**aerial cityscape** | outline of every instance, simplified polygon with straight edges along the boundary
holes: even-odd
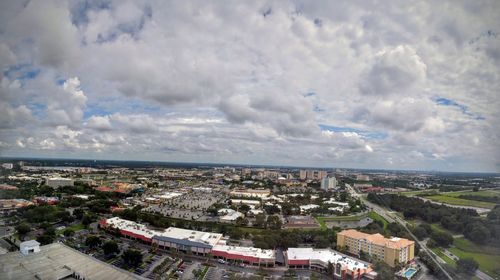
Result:
[[[212,1],[25,0],[0,2],[0,279],[79,280],[142,279],[175,280],[270,279],[403,280],[500,280],[500,2],[493,0],[470,1]]]

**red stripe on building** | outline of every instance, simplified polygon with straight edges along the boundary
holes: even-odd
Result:
[[[288,265],[309,265],[309,260],[288,260]]]
[[[120,233],[123,235],[133,237],[142,240],[146,242],[151,242],[151,238],[146,237],[142,235],[137,234],[124,230],[120,230]]]
[[[235,254],[232,254],[224,251],[220,251],[212,250],[211,253],[214,256],[223,257],[227,259],[229,259],[247,261],[251,263],[257,263],[259,262],[259,258],[257,257],[247,256]]]

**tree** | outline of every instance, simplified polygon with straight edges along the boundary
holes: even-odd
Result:
[[[75,230],[74,232],[74,230],[70,228],[66,228],[63,232],[63,235],[67,237],[69,237],[73,235],[74,235]]]
[[[139,266],[142,262],[142,257],[143,257],[141,252],[137,250],[131,249],[129,249],[123,253],[122,258],[125,263],[130,266],[135,267]]]
[[[457,266],[457,270],[460,272],[465,273],[472,275],[473,275],[478,268],[479,266],[478,262],[472,258],[461,258],[456,262]]]
[[[425,228],[418,226],[413,231],[414,235],[420,240],[422,240],[427,237],[428,237],[428,234]]]
[[[19,235],[21,239],[24,239],[25,235],[31,231],[31,227],[27,224],[25,223],[21,223],[23,224],[20,224],[15,228]]]
[[[334,273],[334,265],[329,261],[328,260],[327,273],[329,275],[333,275]]]
[[[252,224],[256,227],[264,227],[266,222],[266,215],[264,213],[260,213],[255,216],[255,222]]]
[[[99,246],[102,242],[102,240],[97,236],[91,235],[87,237],[85,241],[85,245],[91,248],[93,248]]]
[[[431,235],[431,239],[433,239],[439,246],[446,247],[450,246],[453,242],[453,236],[450,234],[446,232],[440,231],[433,231]]]
[[[247,219],[243,217],[238,217],[235,222],[236,224],[236,225],[240,226],[244,226],[248,225],[249,222],[248,219]]]
[[[108,241],[104,243],[102,247],[105,255],[107,255],[116,254],[120,252],[118,245],[115,241]]]
[[[132,221],[137,221],[138,216],[137,211],[135,211],[132,209],[124,209],[119,215],[121,218]]]
[[[243,213],[245,214],[251,209],[249,205],[243,204],[239,206],[239,210],[238,211]]]
[[[271,215],[280,213],[280,208],[276,205],[266,205],[265,207],[264,205],[264,210],[265,210],[267,214]]]
[[[376,261],[374,265],[374,269],[378,274],[378,279],[393,279],[395,278],[394,273],[395,273],[393,269],[383,261]]]
[[[80,208],[76,208],[78,209],[73,210],[73,215],[75,218],[76,219],[80,220],[80,218],[81,220],[84,214],[84,210]]]
[[[471,232],[464,235],[467,237],[471,240],[477,243],[482,244],[486,243],[490,237],[490,233],[488,229],[484,226],[480,224],[475,224],[475,225]]]
[[[54,236],[44,234],[39,236],[35,239],[42,245],[44,245],[51,244],[53,242],[54,238]]]
[[[87,226],[93,222],[94,220],[93,216],[89,214],[85,214],[82,219],[82,225]]]
[[[266,227],[270,228],[271,229],[281,229],[282,223],[281,218],[280,220],[279,216],[273,215],[269,215],[266,222]]]

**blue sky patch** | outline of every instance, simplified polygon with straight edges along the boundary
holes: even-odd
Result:
[[[3,73],[4,76],[11,80],[18,80],[22,83],[26,80],[33,79],[37,77],[41,71],[40,69],[36,68],[33,67],[32,64],[20,64],[16,65],[12,65],[7,68]]]
[[[442,106],[451,106],[457,108],[464,114],[468,116],[472,117],[477,120],[485,120],[485,118],[484,117],[470,112],[468,107],[465,105],[459,103],[451,99],[440,97],[436,99],[436,104]]]
[[[319,124],[320,128],[322,131],[343,132],[353,132],[358,134],[362,136],[363,137],[373,139],[384,139],[388,137],[387,133],[383,132],[377,132],[362,130],[354,128],[348,127],[341,127],[322,124]]]

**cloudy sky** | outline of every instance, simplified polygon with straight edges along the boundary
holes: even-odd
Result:
[[[467,171],[500,171],[500,1],[494,1],[220,1],[0,1],[0,156],[87,158],[264,164],[307,166]]]

